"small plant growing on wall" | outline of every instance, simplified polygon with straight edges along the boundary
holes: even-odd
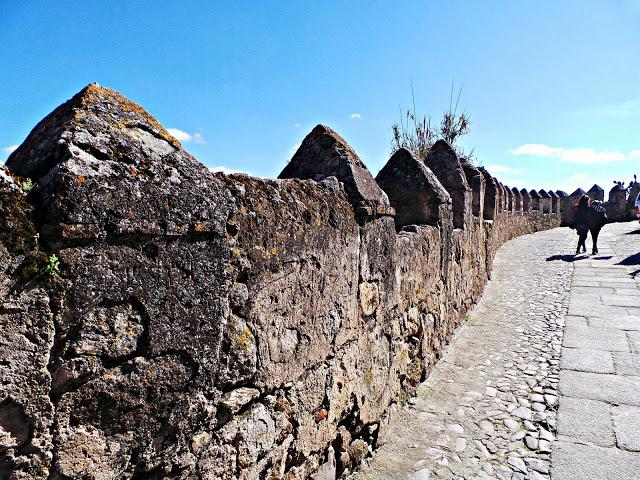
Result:
[[[439,139],[444,139],[451,145],[459,156],[472,160],[473,152],[466,154],[459,144],[458,140],[469,132],[470,120],[466,113],[458,113],[458,108],[462,87],[459,91],[454,105],[453,102],[453,84],[450,99],[449,111],[444,113],[439,125],[432,124],[430,116],[417,115],[413,87],[411,87],[412,109],[408,110],[403,114],[401,110],[399,123],[395,123],[391,126],[392,130],[391,153],[395,153],[399,148],[405,148],[413,153],[419,158],[424,160],[431,146]]]
[[[35,186],[33,182],[30,178],[27,178],[19,182],[20,187],[23,191],[28,192],[30,192],[34,187]]]
[[[60,264],[57,255],[51,253],[48,257],[42,269],[42,274],[47,277],[50,278],[54,277],[59,271]]]

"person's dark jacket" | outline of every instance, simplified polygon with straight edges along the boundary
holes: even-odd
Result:
[[[574,228],[580,225],[587,226],[589,230],[600,230],[607,222],[606,210],[601,206],[578,205],[574,218]]]
[[[581,225],[589,227],[590,223],[594,222],[591,217],[592,217],[592,209],[587,205],[578,205],[575,212],[574,219],[574,227]]]
[[[607,223],[607,219],[606,210],[602,205],[594,205],[589,207],[590,211],[587,224],[590,230],[599,230]]]

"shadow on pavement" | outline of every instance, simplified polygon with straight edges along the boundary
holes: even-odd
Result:
[[[625,233],[628,235],[640,235],[640,229],[638,229],[636,230]]]
[[[640,265],[640,253],[636,253],[626,258],[617,264],[620,265],[632,266],[635,265]]]
[[[577,256],[578,255],[568,254],[563,255],[557,254],[559,255],[554,255],[547,258],[546,259],[547,262],[552,261],[556,261],[560,260],[566,262],[573,262],[581,260],[589,259],[590,257],[584,254]]]

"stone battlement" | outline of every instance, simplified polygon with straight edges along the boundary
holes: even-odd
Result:
[[[372,449],[384,443],[389,420],[431,370],[454,331],[484,289],[496,250],[512,237],[559,226],[563,202],[549,192],[505,187],[484,168],[476,168],[439,140],[424,160],[401,148],[374,178],[348,143],[328,127],[319,125],[308,135],[278,180],[212,173],[189,154],[150,114],[110,89],[91,85],[43,119],[7,161],[8,170],[0,175],[0,224],[4,232],[0,237],[0,376],[5,380],[0,395],[0,440],[4,454],[0,468],[18,478],[82,478],[333,479],[357,467]],[[22,275],[35,250],[41,257],[55,253],[61,262],[57,275]],[[16,177],[30,177],[37,185],[28,195],[17,188]]]

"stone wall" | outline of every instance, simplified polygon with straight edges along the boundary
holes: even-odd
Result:
[[[406,151],[397,152],[375,180],[343,138],[321,125],[311,132],[278,180],[211,173],[184,150],[153,117],[112,90],[92,84],[41,121],[7,162],[9,171],[0,171],[0,325],[0,378],[0,478],[72,478],[335,479],[354,468],[385,440],[389,420],[427,375],[488,280],[495,251],[512,237],[559,225],[559,216],[524,207],[487,172],[460,160],[442,141],[426,163]],[[36,188],[27,194],[19,186],[22,176],[35,180]],[[61,261],[58,273],[50,268],[54,252]]]

